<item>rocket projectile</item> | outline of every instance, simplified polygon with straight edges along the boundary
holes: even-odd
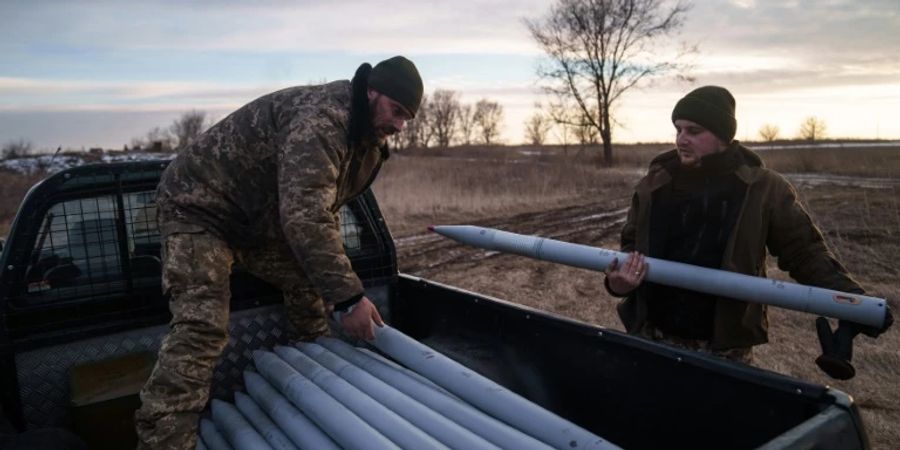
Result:
[[[274,450],[259,433],[255,430],[244,416],[239,412],[235,406],[217,399],[213,399],[211,403],[212,419],[217,428],[226,440],[235,450]]]
[[[271,447],[276,450],[299,450],[288,437],[279,427],[249,395],[242,392],[234,392],[234,399],[235,406],[238,410],[266,440]],[[282,399],[284,403],[283,406],[286,406],[287,400]],[[292,430],[297,427],[285,427]],[[295,410],[297,414],[303,414]],[[310,423],[313,427],[316,425]]]
[[[346,380],[340,377],[294,347],[275,346],[275,353],[303,376],[310,380],[349,410],[401,448],[420,449],[449,450],[449,448],[406,420],[399,414],[374,399]]]
[[[304,354],[351,384],[376,401],[399,415],[449,448],[461,450],[500,450],[499,448],[462,426],[426,406],[379,379],[317,344],[300,342],[296,345]]]
[[[200,424],[200,437],[207,448],[211,450],[233,450],[212,421],[208,419],[201,419]]]
[[[444,355],[389,326],[375,327],[375,338],[372,345],[397,361],[428,378],[432,381],[465,401],[498,419],[511,425],[556,449],[614,450],[620,448],[583,428],[547,410]]]
[[[264,378],[296,407],[306,415],[341,447],[346,449],[367,450],[374,449],[397,450],[401,448],[393,443],[313,382],[299,373],[290,365],[274,353],[257,350],[253,352],[254,364]],[[354,433],[347,433],[346,429],[353,429]],[[247,371],[245,377],[249,376]]]
[[[645,279],[652,282],[734,299],[764,304],[841,319],[881,329],[885,324],[888,308],[884,299],[775,280],[647,257],[648,268]],[[624,262],[627,254],[606,249],[534,236],[522,235],[484,227],[463,225],[459,226],[429,226],[430,230],[449,238],[468,245],[597,271],[604,271],[615,257]]]
[[[533,437],[453,396],[430,381],[423,381],[422,376],[415,376],[357,349],[343,341],[334,338],[320,337],[316,341],[325,348],[349,362],[364,370],[384,382],[482,437],[501,448],[519,449],[517,448],[548,450],[552,448]]]
[[[269,417],[277,426],[273,429],[266,430],[266,437],[273,435],[278,438],[279,445],[288,448],[284,443],[283,436],[290,440],[292,445],[300,449],[309,448],[328,450],[338,450],[342,448],[309,418],[286,398],[261,375],[255,372],[244,371],[244,384],[251,399],[250,403],[254,403],[265,413],[261,416],[244,416],[257,423],[261,418]],[[238,393],[235,394],[236,400],[240,400]],[[245,404],[242,409],[247,409]],[[240,408],[241,403],[237,403]]]

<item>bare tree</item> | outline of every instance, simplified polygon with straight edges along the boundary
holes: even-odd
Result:
[[[801,139],[812,141],[823,138],[826,130],[826,126],[825,121],[815,116],[806,117],[801,124],[799,131],[799,135]]]
[[[480,138],[480,142],[486,145],[494,144],[499,136],[501,124],[503,119],[503,108],[498,102],[490,101],[486,99],[482,99],[476,103],[473,115],[473,120]]]
[[[182,114],[181,116],[174,120],[170,128],[171,133],[174,137],[177,149],[180,150],[191,144],[205,131],[208,126],[207,114],[203,111],[196,110],[192,110]]]
[[[543,145],[553,124],[551,120],[541,112],[536,112],[529,120],[525,122],[525,136],[527,141],[534,145]]]
[[[458,136],[459,140],[463,145],[467,145],[471,144],[475,126],[474,117],[474,109],[472,105],[467,104],[465,105],[461,105],[459,112],[458,123]]]
[[[765,124],[759,129],[758,133],[763,140],[767,142],[771,142],[777,139],[780,129],[778,126],[771,124]]]
[[[438,89],[433,94],[431,100],[428,104],[429,109],[428,116],[428,126],[430,130],[430,134],[435,138],[437,147],[448,147],[453,137],[459,115],[460,107],[459,96],[456,91]]]
[[[546,17],[540,19],[524,21],[532,36],[546,54],[548,61],[538,69],[538,75],[551,83],[546,88],[549,93],[571,99],[582,113],[588,125],[598,131],[603,143],[603,162],[612,165],[612,109],[623,94],[646,78],[673,72],[681,73],[687,69],[682,57],[696,49],[687,49],[672,57],[659,57],[656,50],[662,41],[677,34],[680,29],[689,6],[681,1],[669,2],[662,0],[558,0]]]
[[[27,156],[33,152],[33,143],[23,138],[20,138],[16,140],[11,140],[4,144],[0,150],[0,156],[3,159],[13,159]]]

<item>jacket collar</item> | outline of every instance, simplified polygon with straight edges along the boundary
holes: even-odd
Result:
[[[652,192],[672,181],[672,172],[680,163],[676,148],[656,156],[651,162],[647,176],[637,186],[637,191],[647,193]],[[759,178],[761,173],[760,169],[765,167],[760,157],[754,152],[741,145],[739,141],[734,140],[725,151],[730,153],[733,157],[738,159],[737,168],[733,171],[739,179],[749,185],[755,183]]]

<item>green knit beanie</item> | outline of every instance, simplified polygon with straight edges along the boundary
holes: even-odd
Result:
[[[671,118],[673,122],[679,119],[689,120],[702,126],[727,143],[732,141],[736,133],[735,100],[731,93],[726,89],[718,86],[703,86],[692,91],[678,101],[673,110]]]
[[[368,86],[396,101],[408,109],[411,114],[415,116],[419,108],[423,94],[423,82],[415,65],[409,60],[402,56],[395,56],[379,63],[373,68],[369,76]]]

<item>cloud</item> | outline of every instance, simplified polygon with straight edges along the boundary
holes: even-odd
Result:
[[[100,110],[139,111],[155,111],[186,110],[196,108],[206,108],[213,109],[232,108],[278,88],[278,86],[249,86],[241,84],[186,82],[115,82],[72,80],[49,80],[5,77],[0,79],[0,111],[96,111]]]
[[[880,56],[900,54],[900,4],[895,0],[867,0],[862,2],[854,0],[798,1],[788,2],[772,0],[749,2],[705,2],[696,4],[689,14],[685,29],[685,38],[690,41],[700,41],[702,52],[720,55],[748,56],[789,58],[802,65],[814,67],[831,67],[839,65],[864,63]]]
[[[731,0],[728,2],[735,6],[742,9],[748,9],[753,8],[757,5],[755,0]]]
[[[40,150],[48,150],[58,148],[101,147],[109,149],[119,149],[136,138],[145,136],[148,131],[156,127],[167,128],[185,109],[151,111],[113,110],[97,110],[59,111],[0,111],[0,142],[22,138],[32,142]],[[213,110],[205,110],[215,118],[221,117],[225,111]]]
[[[229,111],[256,97],[282,87],[348,77],[361,61],[375,62],[398,53],[407,54],[419,65],[429,91],[439,88],[458,90],[466,103],[485,97],[500,101],[507,109],[507,141],[518,141],[520,123],[539,98],[534,67],[539,53],[521,20],[546,14],[552,0],[472,0],[456,2],[433,0],[380,2],[315,0],[222,0],[214,3],[200,0],[123,2],[117,1],[7,0],[0,3],[0,110],[8,117],[33,117],[39,113],[72,122],[79,111],[94,119],[134,111],[143,118],[141,125],[191,109]],[[668,115],[673,102],[696,84],[727,85],[748,109],[744,124],[753,125],[753,117],[768,117],[764,103],[779,105],[789,101],[798,112],[831,101],[842,107],[860,99],[895,110],[899,98],[895,88],[900,77],[900,4],[897,0],[730,0],[722,2],[693,2],[679,40],[700,44],[692,85],[666,76],[628,94],[620,105],[623,122],[630,123],[629,139],[657,131],[668,138]],[[26,127],[5,125],[0,139]],[[654,131],[647,123],[660,123],[664,130]],[[796,120],[778,108],[787,123]],[[864,116],[862,109],[844,123]],[[46,127],[31,127],[37,133],[48,132]],[[645,119],[651,108],[659,117]]]
[[[61,45],[107,49],[251,51],[261,52],[294,50],[357,53],[404,52],[434,54],[459,53],[522,53],[533,54],[537,51],[520,22],[523,17],[539,14],[548,7],[545,1],[537,0],[469,1],[463,4],[431,0],[382,3],[351,0],[339,2],[310,1],[290,2],[271,1],[215,3],[158,1],[133,2],[12,2],[3,8],[8,14],[0,20],[0,35],[8,46]]]

